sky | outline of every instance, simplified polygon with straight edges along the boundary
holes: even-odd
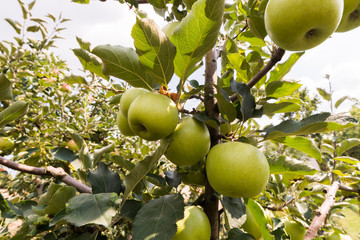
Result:
[[[132,10],[127,6],[116,1],[110,0],[106,2],[101,2],[97,0],[91,0],[90,5],[85,5],[73,3],[69,0],[37,0],[33,13],[35,17],[42,17],[49,13],[57,16],[61,13],[63,17],[72,19],[63,26],[67,28],[62,34],[65,39],[59,40],[57,49],[53,49],[55,53],[67,61],[70,67],[75,71],[81,69],[81,65],[71,50],[79,47],[76,41],[76,36],[81,38],[91,43],[93,47],[104,44],[108,44],[121,45],[127,47],[133,47],[133,41],[130,34],[132,26],[135,23],[136,17]],[[316,93],[316,88],[323,88],[329,91],[329,82],[323,77],[328,73],[330,76],[331,83],[334,91],[334,101],[346,95],[352,97],[359,98],[360,82],[360,26],[359,28],[345,33],[335,33],[322,44],[306,52],[285,78],[291,80],[295,80],[302,84],[310,89],[311,94]],[[3,19],[8,18],[21,20],[21,11],[19,5],[16,0],[0,0],[2,6],[0,9],[0,40],[10,40],[14,33],[12,29]],[[140,5],[140,9],[146,11],[149,17],[153,19],[162,27],[166,24],[160,16],[156,15],[150,5]],[[351,102],[346,102],[337,112],[347,111],[351,106]],[[322,104],[320,109],[323,111],[329,111],[328,104]],[[283,59],[285,59],[292,52],[288,52]],[[28,0],[22,0],[26,3],[32,2]]]

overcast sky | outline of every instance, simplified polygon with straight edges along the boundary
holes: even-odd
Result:
[[[34,10],[33,15],[37,17],[45,16],[48,12],[56,16],[62,13],[63,17],[73,20],[64,24],[67,29],[63,32],[64,40],[59,40],[58,45],[59,48],[55,49],[56,54],[67,61],[74,70],[81,68],[80,63],[70,50],[73,48],[79,48],[75,37],[77,36],[91,43],[93,47],[102,44],[117,44],[128,47],[133,47],[133,42],[130,35],[131,29],[135,21],[135,14],[126,5],[110,0],[106,2],[102,2],[95,0],[91,0],[91,4],[85,5],[73,3],[69,0],[37,0]],[[335,90],[334,99],[336,100],[345,95],[353,97],[360,98],[359,94],[360,86],[360,28],[346,33],[336,33],[330,38],[319,46],[307,51],[286,78],[298,80],[302,84],[308,86],[314,93],[318,87],[328,89],[328,81],[324,79],[325,74],[330,74],[333,88]],[[0,40],[10,40],[14,33],[12,29],[3,19],[6,18],[21,20],[21,11],[16,0],[0,0],[2,6],[0,9]],[[142,5],[139,8],[149,13],[149,16],[157,21],[160,26],[164,26],[165,24],[160,17],[154,14],[150,6]],[[345,111],[352,105],[349,103],[344,105],[340,111]],[[323,111],[328,110],[327,106],[322,106]],[[24,0],[27,3],[32,1]]]

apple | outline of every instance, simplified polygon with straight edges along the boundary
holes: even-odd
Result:
[[[129,107],[133,100],[140,95],[147,93],[149,93],[149,90],[142,88],[130,88],[122,94],[120,101],[120,109],[124,116],[127,117]]]
[[[6,137],[0,137],[0,150],[4,151],[11,150],[14,146],[15,145],[13,141],[10,138]]]
[[[266,158],[260,150],[250,144],[239,142],[227,142],[216,145],[209,151],[206,162],[206,172],[208,180],[214,190],[223,195],[236,198],[243,197],[249,198],[254,197],[261,193],[265,188],[267,184],[269,176],[269,166]]]
[[[203,210],[196,206],[186,206],[184,212],[184,218],[176,222],[177,227],[177,231],[172,240],[209,240],[211,236],[211,228],[209,220],[207,216],[203,211]]]
[[[140,95],[135,98],[131,104],[128,110],[128,122],[131,129],[135,134],[146,140],[152,141],[161,139],[166,137],[173,133],[178,123],[178,111],[176,106],[172,100],[166,96],[159,93],[151,92]]]
[[[268,34],[272,41],[280,47],[286,50],[299,51],[310,49],[320,44],[328,38],[337,28],[340,22],[342,16],[344,4],[343,0],[324,0],[320,1],[298,0],[269,0],[265,10],[265,27]]]
[[[259,227],[254,218],[251,212],[251,211],[248,210],[248,208],[246,208],[246,220],[242,226],[241,226],[247,233],[251,234],[254,238],[258,240],[259,239],[262,237],[262,234]]]
[[[121,133],[122,134],[126,136],[133,136],[135,135],[133,131],[131,130],[129,125],[128,120],[124,115],[121,110],[117,113],[116,122],[116,123]]]
[[[360,26],[360,0],[344,0],[344,8],[341,21],[336,31],[337,32],[344,32],[349,31],[356,28]]]
[[[303,240],[305,236],[306,232],[306,230],[301,224],[294,221],[286,220],[285,220],[284,224],[285,226],[285,230],[288,234],[289,235],[291,240]]]
[[[203,159],[209,151],[211,142],[209,132],[205,124],[199,121],[192,117],[185,117],[176,127],[173,133],[167,138],[172,140],[169,145],[165,153],[165,157],[173,163],[179,166],[192,165]]]
[[[195,170],[197,171],[191,171],[187,173],[184,173],[181,177],[181,181],[185,184],[190,185],[205,186],[206,182],[206,177],[204,173],[199,170]]]

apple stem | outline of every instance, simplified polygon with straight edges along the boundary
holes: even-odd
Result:
[[[206,114],[212,118],[219,119],[220,116],[216,98],[214,96],[216,93],[216,89],[214,86],[217,82],[218,77],[217,74],[217,56],[215,48],[214,48],[208,52],[205,57],[205,90],[204,102]],[[219,205],[219,201],[216,195],[214,189],[210,185],[208,181],[206,181],[205,189],[205,193],[204,210],[208,217],[210,222],[211,228],[211,240],[219,240],[219,226],[220,224],[218,211]],[[208,127],[210,132],[211,140],[211,145],[212,147],[216,145],[220,142],[220,133],[219,128]]]

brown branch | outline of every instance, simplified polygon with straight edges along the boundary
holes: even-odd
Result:
[[[1,164],[9,168],[22,172],[40,176],[48,176],[53,177],[61,181],[70,186],[72,186],[76,189],[81,193],[92,193],[92,192],[91,188],[68,175],[62,168],[56,168],[49,166],[51,167],[43,168],[35,167],[23,164],[20,164],[4,158],[0,156],[0,164]]]
[[[353,188],[348,186],[342,185],[341,186],[340,184],[339,189],[345,191],[354,192],[360,195],[360,188]]]
[[[332,207],[335,203],[335,197],[340,185],[339,181],[335,181],[328,190],[325,200],[321,206],[318,210],[316,210],[314,218],[309,228],[306,233],[304,240],[310,240],[316,237],[319,228],[323,226],[325,222],[325,220],[329,213]]]
[[[213,84],[217,84],[217,60],[216,51],[217,50],[213,49],[207,53],[205,57],[205,92],[204,101],[206,114],[212,118],[219,119],[219,112],[216,99],[213,95],[217,92]],[[219,215],[218,213],[219,201],[216,196],[214,190],[207,180],[205,187],[205,191],[204,210],[208,217],[210,222],[211,228],[211,240],[219,240]],[[211,145],[214,146],[219,143],[220,135],[219,129],[215,129],[209,126],[209,130],[211,138]]]
[[[251,88],[258,82],[280,61],[285,53],[285,50],[280,48],[276,48],[276,49],[272,54],[269,62],[247,83],[247,85],[250,89]],[[237,100],[238,96],[235,94],[230,97],[230,98],[232,102],[235,102]]]

